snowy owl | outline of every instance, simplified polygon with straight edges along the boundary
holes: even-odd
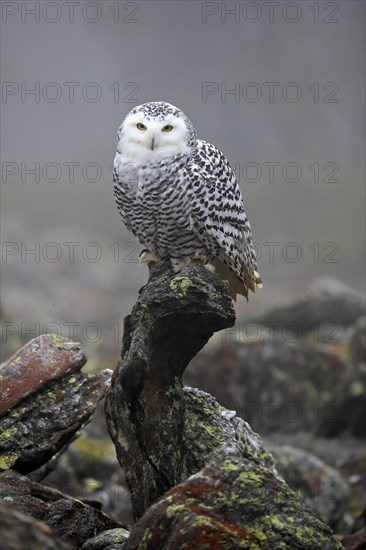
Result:
[[[180,109],[168,103],[159,101],[146,103],[131,109],[117,131],[117,149],[114,161],[114,191],[117,205],[126,226],[147,250],[140,257],[141,263],[156,262],[168,256],[171,260],[173,268],[177,273],[193,259],[201,259],[209,269],[213,267],[221,278],[229,281],[230,294],[235,300],[238,293],[248,297],[248,289],[254,291],[263,285],[257,270],[256,256],[249,222],[244,210],[243,201],[236,177],[225,156],[213,145],[197,138],[193,124]]]

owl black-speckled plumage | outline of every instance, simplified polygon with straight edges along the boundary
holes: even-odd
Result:
[[[245,213],[241,193],[234,173],[224,155],[213,145],[197,138],[193,125],[182,111],[170,104],[163,102],[150,102],[134,108],[128,114],[118,130],[116,155],[114,161],[114,187],[116,202],[125,224],[145,248],[150,250],[157,259],[169,256],[177,272],[195,256],[203,258],[213,265],[220,276],[229,281],[231,295],[235,299],[237,292],[247,297],[249,288],[254,291],[261,286],[261,280],[257,271],[256,256],[249,222]]]

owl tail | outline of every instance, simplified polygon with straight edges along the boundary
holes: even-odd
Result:
[[[230,295],[235,302],[238,294],[243,295],[248,302],[248,290],[251,290],[254,294],[258,288],[262,288],[263,284],[260,276],[257,271],[254,271],[252,275],[243,281],[229,268],[229,266],[217,258],[211,263],[214,265],[216,272],[222,280],[227,280],[229,284],[229,289]]]

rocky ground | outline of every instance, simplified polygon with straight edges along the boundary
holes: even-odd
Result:
[[[60,337],[42,336],[23,348],[1,366],[0,390],[2,405],[0,416],[1,517],[5,530],[1,549],[56,548],[110,549],[135,548],[175,548],[186,543],[203,544],[202,532],[210,533],[203,543],[231,548],[275,548],[285,544],[284,548],[342,548],[326,525],[340,536],[346,548],[364,548],[366,463],[364,418],[365,414],[365,318],[360,315],[364,307],[363,298],[353,294],[321,292],[317,295],[304,296],[301,300],[252,321],[252,327],[263,327],[259,341],[251,341],[238,323],[222,333],[221,342],[202,351],[192,360],[184,376],[186,385],[209,392],[213,397],[188,387],[180,397],[184,399],[186,424],[184,441],[189,450],[184,463],[185,473],[172,487],[157,504],[151,506],[135,525],[134,499],[107,431],[102,397],[110,384],[110,372],[82,373],[87,358],[76,343]],[[192,284],[186,286],[182,277],[169,287],[178,301],[189,300],[192,291],[196,303],[199,295],[194,288],[200,274],[190,274]],[[267,518],[268,523],[253,523],[252,517]],[[138,476],[134,482],[134,491],[139,492]],[[308,534],[313,530],[317,532],[316,541]],[[294,517],[301,518],[300,523],[292,524]],[[303,513],[304,502],[310,514]],[[160,358],[157,364],[169,364]]]

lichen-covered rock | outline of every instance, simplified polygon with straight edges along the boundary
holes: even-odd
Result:
[[[88,540],[81,548],[81,550],[123,550],[125,544],[129,536],[129,532],[125,529],[113,529],[111,530],[107,530],[93,538]]]
[[[21,550],[26,548],[28,550],[72,550],[73,547],[65,543],[60,539],[55,536],[50,528],[46,523],[36,520],[32,517],[22,513],[10,506],[0,502],[0,515],[1,535],[0,544],[1,550]]]
[[[1,367],[2,395],[6,397],[0,421],[0,471],[11,468],[25,474],[37,469],[46,463],[68,443],[77,431],[92,415],[110,384],[111,371],[105,370],[95,374],[86,374],[80,371],[86,359],[78,344],[57,336],[45,335],[30,342]]]
[[[332,423],[335,409],[334,399],[338,392],[343,391],[349,375],[349,370],[343,360],[334,354],[303,342],[291,345],[287,342],[274,340],[249,343],[225,343],[203,353],[193,360],[185,377],[186,382],[212,394],[226,407],[235,409],[239,415],[250,423],[251,427],[262,435],[277,431],[292,433],[302,430],[317,432],[322,421]]]
[[[339,337],[342,337],[341,328],[352,326],[360,316],[365,315],[365,295],[345,285],[339,281],[328,277],[321,280],[315,280],[309,289],[298,298],[286,305],[277,307],[256,319],[257,322],[273,326],[281,333],[284,328],[291,329],[290,324],[294,325],[295,333],[300,328],[303,335],[314,329],[319,330],[321,326],[327,325],[336,329]]]
[[[187,464],[187,447],[183,437],[186,404],[183,392],[182,375],[189,362],[216,331],[234,324],[235,315],[227,287],[216,275],[208,272],[200,261],[194,261],[177,275],[168,259],[151,267],[149,283],[140,290],[139,298],[130,315],[125,320],[121,362],[114,374],[111,388],[106,397],[106,418],[109,431],[116,448],[117,456],[126,473],[126,477],[131,494],[135,517],[140,517],[148,507],[167,490],[188,477],[189,471]]]
[[[319,429],[319,434],[328,437],[336,437],[344,433],[359,437],[365,438],[366,436],[366,333],[366,317],[362,317],[357,322],[353,328],[351,337],[348,345],[349,349],[350,362],[347,378],[341,388],[337,387],[333,393],[333,408],[331,422],[324,418],[320,424]]]
[[[366,482],[366,453],[365,444],[362,439],[348,436],[331,439],[304,432],[299,432],[295,434],[285,434],[281,433],[273,434],[264,438],[264,443],[267,450],[271,451],[273,447],[279,447],[288,446],[303,450],[319,458],[328,466],[340,474],[342,480],[346,480],[349,496],[345,512],[336,529],[337,533],[346,533],[355,532],[366,526],[365,492]],[[299,491],[300,495],[307,493],[308,489],[302,485],[303,489]],[[328,502],[332,495],[326,488],[326,499]],[[319,483],[315,472],[310,475],[310,479],[315,475],[315,483]],[[285,478],[287,482],[291,483],[290,479]]]
[[[278,549],[299,550],[341,550],[342,546],[331,533],[330,529],[307,508],[290,488],[269,470],[248,460],[231,458],[209,464],[205,468],[165,494],[157,503],[150,508],[134,527],[124,546],[124,550],[172,550],[178,548],[192,549],[197,548],[268,550]]]
[[[278,472],[288,484],[309,507],[316,514],[328,525],[336,532],[345,512],[350,493],[349,488],[347,483],[338,472],[313,455],[305,451],[288,446],[278,447],[271,446],[269,449],[274,459]]]
[[[77,548],[90,538],[101,532],[122,526],[95,508],[65,495],[54,489],[30,480],[14,471],[10,470],[0,474],[0,498],[6,503],[20,511],[46,523],[52,531],[56,535],[65,542]]]
[[[366,528],[361,529],[361,530],[354,534],[341,537],[341,541],[343,546],[346,550],[365,550],[366,546]]]
[[[353,332],[351,337],[349,346],[350,348],[350,354],[353,365],[357,366],[361,364],[361,365],[365,365],[366,361],[366,317],[364,316],[358,319],[353,328]]]
[[[105,432],[102,437],[90,437],[89,432],[94,432],[96,423],[102,425],[101,417],[97,416],[80,431],[80,436],[68,446],[57,462],[57,466],[45,479],[47,484],[68,495],[88,503],[92,502],[94,507],[98,505],[102,511],[123,525],[128,525],[133,523],[131,500],[130,494],[126,486],[124,474],[116,458],[113,443]],[[39,469],[27,475],[31,479],[37,481],[44,478],[43,471],[39,477]],[[50,465],[51,459],[41,470]]]
[[[209,394],[194,388],[184,387],[184,396],[186,404],[186,410],[184,430],[181,437],[186,441],[187,465],[189,475],[198,471],[211,461],[220,459],[224,456],[231,457],[245,458],[275,471],[271,455],[265,451],[262,441],[246,422],[236,415],[236,412],[224,408]]]
[[[57,335],[44,334],[27,343],[12,356],[0,366],[0,416],[7,412],[23,399],[49,384],[51,381],[81,369],[87,359],[79,344]]]

